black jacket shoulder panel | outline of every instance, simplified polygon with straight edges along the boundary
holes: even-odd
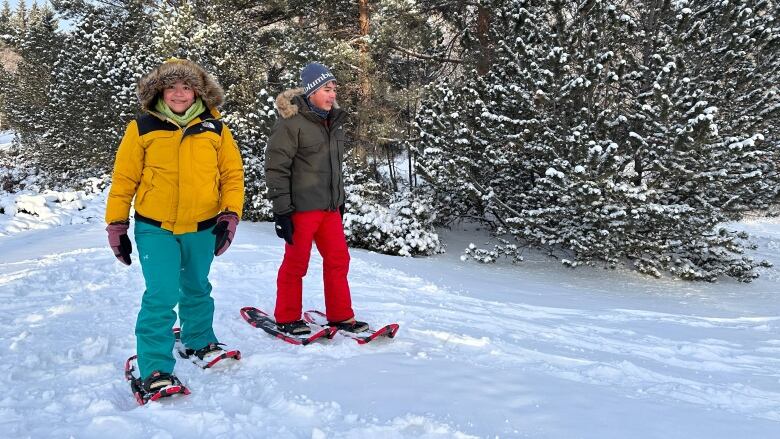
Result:
[[[188,136],[202,133],[207,132],[212,132],[219,136],[222,136],[223,124],[221,121],[214,119],[208,119],[195,124],[185,129],[184,137]]]
[[[178,127],[168,121],[164,121],[150,114],[144,114],[136,119],[140,137],[153,131],[161,130],[168,131],[175,131],[179,129]]]

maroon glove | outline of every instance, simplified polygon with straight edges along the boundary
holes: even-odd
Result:
[[[212,232],[216,236],[214,256],[219,256],[225,252],[231,244],[234,237],[239,220],[237,213],[226,211],[217,216],[217,222]]]
[[[129,266],[131,263],[130,255],[132,252],[132,245],[127,233],[129,226],[129,222],[118,222],[109,224],[106,228],[109,244],[118,260],[124,264]]]

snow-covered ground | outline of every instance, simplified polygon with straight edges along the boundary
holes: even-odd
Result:
[[[0,237],[13,234],[32,229],[46,229],[63,225],[80,224],[99,221],[104,215],[104,208],[107,191],[102,192],[94,186],[90,194],[83,191],[58,191],[46,190],[42,193],[26,190],[15,193],[11,193],[0,191]],[[94,179],[92,183],[96,186],[100,180]]]
[[[0,131],[0,151],[5,150],[11,147],[13,140],[15,136],[15,132],[11,131]]]
[[[752,285],[726,280],[713,284],[651,279],[626,270],[568,269],[532,255],[521,265],[484,265],[459,261],[460,250],[479,236],[476,232],[444,233],[450,252],[430,258],[399,258],[353,249],[350,277],[357,316],[376,324],[398,321],[402,326],[397,338],[362,346],[343,338],[303,347],[283,343],[244,323],[237,311],[248,304],[269,310],[273,307],[275,278],[283,248],[270,223],[241,223],[234,246],[211,267],[216,305],[215,328],[222,341],[241,350],[245,358],[220,369],[203,371],[180,359],[176,372],[193,394],[138,407],[121,372],[126,358],[134,352],[133,326],[144,287],[137,258],[129,268],[118,263],[107,246],[98,197],[81,210],[43,211],[52,219],[42,228],[0,214],[5,234],[0,241],[0,436],[19,438],[355,438],[780,438],[780,269],[766,269]],[[780,264],[780,222],[761,218],[739,225],[757,236],[758,255]],[[315,253],[305,284],[304,307],[322,308],[321,259]]]

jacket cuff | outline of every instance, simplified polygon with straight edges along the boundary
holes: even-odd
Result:
[[[289,196],[283,196],[277,198],[273,200],[273,212],[279,215],[289,214],[295,211],[295,207],[292,204]]]

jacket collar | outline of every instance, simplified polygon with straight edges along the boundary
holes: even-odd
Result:
[[[192,120],[187,126],[188,127],[196,124],[208,119],[221,119],[221,114],[218,110],[206,108],[206,109]],[[153,110],[145,109],[143,111],[165,122],[171,123],[179,127],[176,123],[160,113]]]
[[[280,116],[285,119],[289,119],[298,114],[315,123],[321,123],[322,119],[309,109],[305,101],[302,88],[296,88],[284,91],[277,96],[275,103]],[[342,122],[346,116],[346,112],[338,107],[336,102],[331,110],[328,119],[331,129]]]

